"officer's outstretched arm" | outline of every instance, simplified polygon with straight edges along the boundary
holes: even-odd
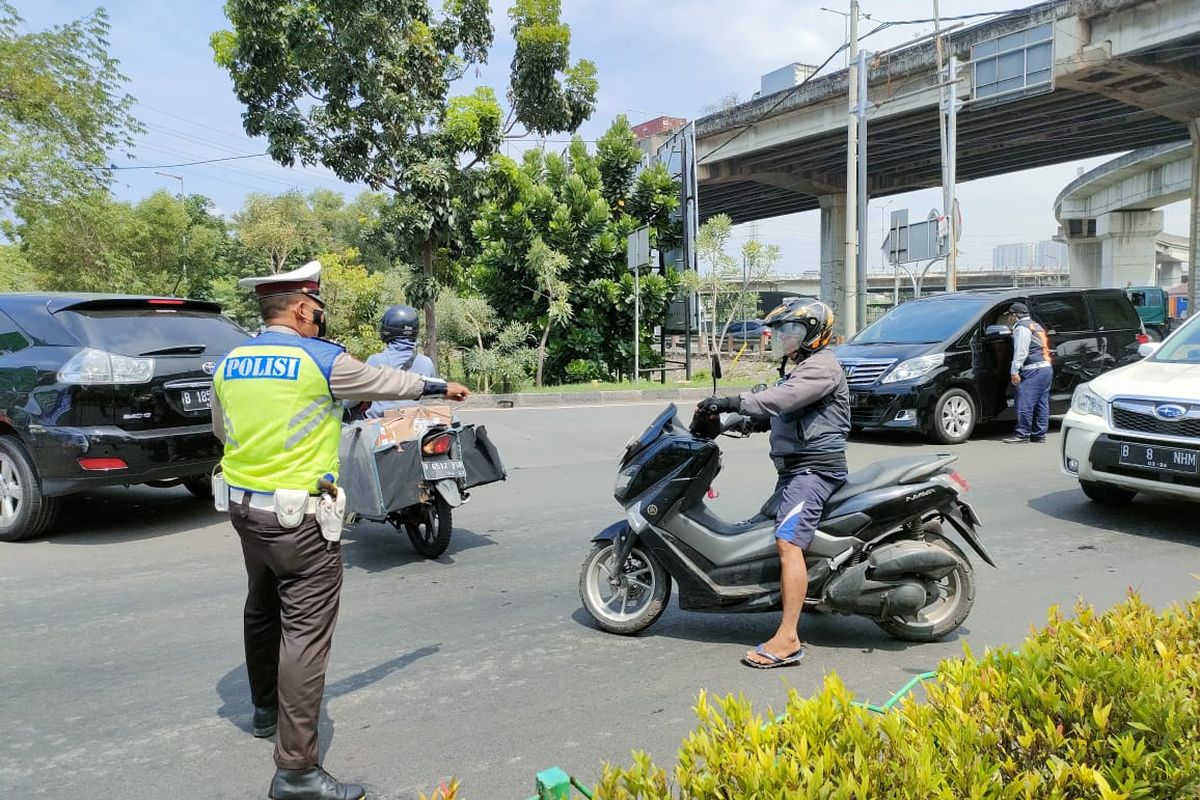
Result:
[[[435,378],[427,378],[411,372],[385,367],[369,366],[343,353],[335,361],[330,374],[330,388],[335,398],[345,400],[361,400],[416,399],[427,396],[447,396],[456,400],[465,400],[469,393],[463,387]]]

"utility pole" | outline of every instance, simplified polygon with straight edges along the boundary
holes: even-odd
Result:
[[[955,54],[951,54],[947,63],[946,143],[945,157],[947,182],[944,189],[946,208],[945,212],[947,223],[948,248],[946,266],[946,291],[952,292],[957,290],[957,266],[958,208],[956,194],[957,154],[957,113],[958,109],[957,88],[957,76],[958,60]]]
[[[956,291],[956,258],[957,254],[955,220],[955,193],[956,165],[955,160],[957,108],[956,76],[957,62],[953,55],[949,66],[950,78],[943,76],[944,57],[940,23],[939,0],[933,0],[938,83],[946,85],[940,90],[945,101],[939,113],[939,126],[941,150],[943,199],[943,213],[946,219],[945,229],[948,237],[946,263],[946,292]]]
[[[858,51],[857,56],[857,102],[855,109],[857,128],[857,207],[856,217],[857,225],[856,244],[857,248],[856,267],[857,292],[856,297],[856,321],[865,326],[868,283],[868,254],[866,244],[869,239],[867,141],[868,76],[866,51]]]
[[[844,282],[840,313],[843,319],[843,329],[847,340],[858,331],[857,307],[858,303],[857,273],[858,237],[858,123],[857,118],[858,96],[858,28],[859,6],[858,0],[851,0],[849,23],[848,115],[847,124],[846,231],[844,263]]]

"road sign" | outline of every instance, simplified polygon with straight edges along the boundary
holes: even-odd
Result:
[[[911,224],[907,224],[907,211],[892,212],[892,225],[883,243],[882,248],[891,264],[903,264],[944,258],[948,251],[948,244],[944,229],[944,219],[936,210],[932,210],[925,221]]]

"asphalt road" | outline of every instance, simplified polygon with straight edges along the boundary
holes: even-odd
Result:
[[[340,777],[362,780],[379,798],[415,798],[449,775],[461,778],[465,798],[524,798],[532,793],[534,772],[556,764],[591,782],[605,761],[628,762],[631,749],[644,749],[667,764],[694,722],[691,709],[698,691],[743,692],[762,710],[783,704],[791,688],[808,695],[833,671],[864,699],[882,700],[914,674],[971,648],[1018,643],[1052,604],[1070,607],[1079,596],[1104,608],[1133,587],[1156,606],[1187,598],[1200,589],[1200,542],[1194,506],[1140,498],[1127,509],[1092,506],[1056,468],[1057,434],[1045,445],[1005,445],[992,436],[956,449],[998,570],[977,563],[977,605],[958,636],[939,644],[913,645],[893,641],[867,621],[806,615],[800,632],[813,645],[801,667],[759,672],[739,665],[739,654],[773,632],[775,616],[709,616],[681,612],[674,606],[643,636],[622,639],[596,630],[580,607],[575,582],[591,534],[621,515],[611,495],[616,453],[658,410],[656,406],[468,411],[467,420],[486,424],[511,468],[508,483],[481,488],[458,514],[451,550],[436,563],[420,560],[405,539],[386,526],[362,525],[346,536],[347,574],[328,680],[322,738],[326,767]],[[77,501],[56,532],[37,542],[0,545],[0,796],[7,798],[263,798],[272,772],[271,742],[252,739],[239,629],[244,579],[237,538],[226,521],[181,490],[138,489],[99,492]],[[728,442],[715,510],[731,518],[750,516],[774,482],[764,437]],[[850,464],[937,448],[906,437],[878,435],[851,444]]]

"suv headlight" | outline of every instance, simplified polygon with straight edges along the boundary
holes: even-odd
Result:
[[[62,383],[82,385],[127,384],[149,383],[154,373],[154,361],[150,359],[130,357],[89,348],[85,348],[73,356],[58,372],[58,381]]]
[[[881,379],[881,383],[890,383],[914,380],[925,376],[944,363],[944,353],[935,353],[906,360],[897,365]]]
[[[1086,383],[1077,387],[1073,394],[1071,405],[1072,410],[1082,415],[1091,415],[1103,417],[1105,413],[1106,403],[1101,397],[1091,390]]]

